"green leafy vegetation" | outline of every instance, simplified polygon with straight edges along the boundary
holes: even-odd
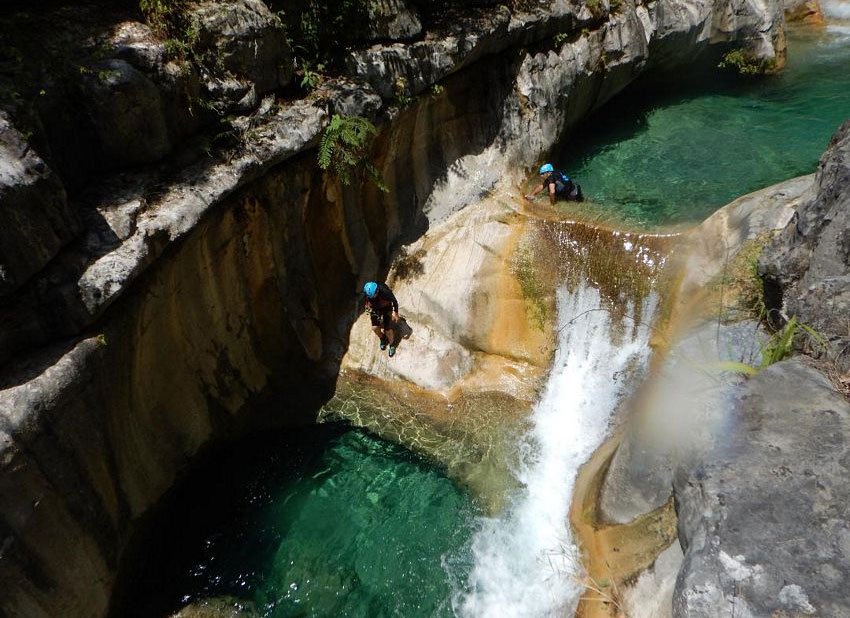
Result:
[[[741,49],[736,49],[725,54],[717,67],[730,70],[742,75],[756,75],[765,73],[770,68],[766,62],[755,58],[749,53]]]
[[[602,0],[586,0],[585,4],[587,7],[595,17],[601,17],[604,13],[604,8]]]
[[[759,353],[762,358],[758,366],[742,362],[732,361],[724,361],[716,364],[718,370],[744,374],[749,377],[756,375],[759,371],[788,358],[792,355],[797,345],[801,344],[804,340],[826,349],[828,344],[825,338],[814,329],[798,320],[796,316],[792,316],[783,327],[773,333],[769,340],[760,348]]]
[[[164,37],[170,36],[173,32],[177,19],[183,8],[183,4],[182,0],[139,0],[139,6],[148,24],[157,35]]]
[[[368,151],[377,129],[368,119],[358,116],[346,116],[335,114],[332,118],[321,139],[318,155],[318,163],[321,169],[330,171],[345,185],[349,185],[356,174],[362,171],[384,192],[388,190],[379,172],[368,158]]]
[[[272,0],[272,9],[284,9],[279,13],[287,27],[287,34],[297,64],[302,67],[317,67],[321,64],[329,68],[337,65],[352,41],[355,33],[362,29],[368,22],[367,0],[341,0],[337,1],[317,0],[290,0],[285,3],[281,0]]]
[[[560,46],[567,42],[569,38],[569,34],[564,32],[560,32],[554,36],[554,41],[556,46]]]
[[[405,77],[398,77],[394,84],[394,99],[397,106],[402,109],[409,107],[413,103],[414,97],[409,92],[408,83]]]
[[[325,69],[325,65],[321,63],[316,65],[315,70],[310,68],[309,64],[305,64],[300,71],[301,77],[300,86],[309,91],[315,90],[320,85],[324,78],[322,73]]]

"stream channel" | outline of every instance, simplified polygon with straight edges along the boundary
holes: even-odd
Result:
[[[191,603],[206,609],[191,616],[231,615],[240,606],[247,616],[400,616],[546,616],[569,611],[580,594],[566,513],[576,471],[605,436],[608,418],[621,394],[610,377],[613,366],[645,361],[646,333],[637,328],[629,340],[612,347],[606,315],[599,313],[579,329],[562,329],[552,373],[536,407],[528,435],[516,437],[528,454],[515,474],[525,487],[508,499],[504,513],[488,517],[467,492],[449,480],[441,469],[398,446],[345,426],[327,424],[238,443],[193,475],[176,490],[138,562],[121,616],[166,617]],[[598,112],[564,143],[558,162],[580,182],[591,201],[584,215],[642,227],[693,224],[740,195],[813,170],[832,133],[850,113],[850,29],[837,22],[823,31],[803,30],[790,32],[788,67],[783,73],[752,83],[694,76],[668,83],[639,85]],[[599,302],[591,286],[558,293],[559,325]],[[216,607],[231,608],[227,613],[202,613]],[[847,3],[832,3],[835,18]],[[645,319],[653,307],[642,307]]]

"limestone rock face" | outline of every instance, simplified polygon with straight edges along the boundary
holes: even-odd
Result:
[[[199,31],[198,51],[211,51],[226,70],[253,82],[258,92],[262,93],[286,84],[292,79],[292,67],[283,26],[279,18],[271,12],[262,0],[229,0],[224,2],[210,1],[200,3],[190,11],[189,19],[197,23]]]
[[[366,38],[372,40],[389,39],[393,40],[413,38],[421,33],[422,27],[416,10],[403,0],[370,0],[366,6],[368,21]]]
[[[672,66],[694,58],[704,52],[709,43],[729,42],[742,45],[754,59],[764,62],[772,68],[779,68],[784,65],[786,51],[783,9],[782,3],[777,0],[762,2],[758,0],[732,0],[716,3],[704,0],[661,0],[648,6],[647,20],[655,32],[651,45],[652,66]]]
[[[715,213],[683,239],[682,246],[687,248],[681,258],[682,277],[677,289],[680,321],[678,337],[664,356],[656,373],[644,388],[640,398],[640,410],[627,423],[623,439],[611,463],[601,491],[600,507],[602,515],[610,522],[625,523],[663,504],[671,495],[673,466],[678,457],[698,447],[699,437],[712,423],[713,413],[740,378],[719,370],[720,364],[728,361],[759,365],[759,350],[765,338],[754,320],[728,324],[704,317],[701,294],[704,287],[723,272],[725,267],[748,242],[782,228],[792,217],[793,209],[812,193],[813,176],[809,175],[781,183],[739,198]]]
[[[815,183],[816,196],[800,205],[793,219],[765,250],[759,262],[759,270],[765,280],[767,300],[771,308],[780,309],[789,316],[794,315],[829,339],[832,347],[831,354],[845,371],[850,365],[850,337],[847,331],[846,317],[850,311],[850,123],[844,123],[832,139],[829,148],[820,161]]]
[[[786,18],[789,22],[800,22],[812,24],[823,24],[825,20],[822,9],[818,0],[784,0],[783,4],[785,12]]]
[[[9,122],[5,114],[0,113],[0,296],[11,293],[42,267],[81,230],[81,223],[75,210],[68,204],[62,183]]]
[[[850,526],[843,510],[850,499],[850,406],[818,372],[794,360],[773,365],[745,383],[717,420],[728,428],[707,444],[705,450],[676,468],[675,483],[680,540],[686,554],[674,594],[673,615],[682,618],[713,618],[721,612],[743,616],[818,616],[836,618],[850,614],[850,605],[846,593],[850,568]]]
[[[168,153],[171,147],[160,90],[149,78],[125,61],[117,59],[95,63],[84,81],[85,103],[99,140],[106,167],[118,167],[156,161]]]
[[[123,22],[117,26],[109,39],[109,43],[113,46],[117,57],[130,63],[139,68],[150,70],[155,70],[164,62],[166,55],[165,46],[153,33],[148,25],[137,22]]]

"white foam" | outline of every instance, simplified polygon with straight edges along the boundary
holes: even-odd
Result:
[[[850,2],[843,0],[825,0],[822,4],[822,9],[826,17],[829,18],[845,20],[850,20]]]
[[[573,293],[561,288],[558,293],[559,322],[563,327],[558,336],[559,346],[547,387],[533,413],[530,434],[526,437],[522,467],[516,473],[523,486],[500,517],[482,519],[473,539],[474,565],[465,589],[456,593],[453,603],[455,613],[466,618],[533,618],[561,615],[574,611],[582,591],[580,558],[569,526],[568,516],[573,486],[578,469],[590,456],[607,435],[609,418],[627,387],[618,376],[636,359],[644,363],[648,355],[648,328],[640,326],[630,342],[615,345],[610,338],[611,325],[607,312],[594,310],[601,306],[597,289],[583,286]],[[643,316],[650,316],[655,301],[647,301]]]

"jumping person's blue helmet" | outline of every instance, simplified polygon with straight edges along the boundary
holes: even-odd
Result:
[[[375,297],[377,293],[378,287],[377,283],[371,281],[364,284],[363,290],[366,296],[371,299]]]
[[[542,165],[539,170],[539,174],[543,174],[550,173],[554,171],[554,168],[552,164],[548,163]]]

